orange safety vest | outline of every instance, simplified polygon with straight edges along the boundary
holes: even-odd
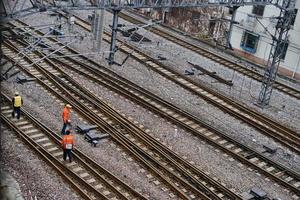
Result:
[[[70,109],[66,107],[65,106],[62,114],[62,116],[64,123],[67,123],[68,120],[70,120]]]
[[[61,140],[61,144],[63,148],[64,149],[73,149],[74,145],[74,136],[70,134],[71,135],[64,135],[62,141]]]
[[[21,96],[15,96],[14,99],[14,107],[21,107],[22,103],[22,99]]]

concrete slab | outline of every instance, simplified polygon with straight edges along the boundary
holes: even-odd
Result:
[[[83,124],[79,124],[78,126],[77,124],[76,130],[77,128],[78,132],[83,134],[87,133],[92,130],[97,128],[97,126],[95,125],[89,125]]]
[[[259,199],[265,199],[267,196],[266,192],[261,189],[257,187],[253,187],[250,192],[250,194],[251,194],[258,198]]]
[[[18,183],[17,182],[8,172],[0,170],[0,181],[1,179],[0,188],[0,199],[3,200],[24,200],[23,196]]]

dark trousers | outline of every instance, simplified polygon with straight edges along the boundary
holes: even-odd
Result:
[[[63,127],[61,131],[61,134],[64,135],[68,124],[66,122],[65,124],[64,122]]]
[[[14,107],[13,110],[12,115],[13,119],[15,117],[15,113],[17,113],[17,119],[20,119],[21,109],[21,107]]]
[[[72,162],[72,149],[63,149],[63,158],[65,162],[66,160],[67,155],[69,157],[69,161]]]

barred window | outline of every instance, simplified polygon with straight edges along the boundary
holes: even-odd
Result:
[[[253,7],[252,14],[254,14],[258,16],[263,16],[264,12],[265,6],[260,5],[256,5],[254,6]]]
[[[282,42],[280,46],[281,46],[282,53],[280,59],[284,60],[285,59],[289,44],[289,42],[287,41],[283,43]]]
[[[248,31],[244,31],[240,46],[246,51],[251,53],[255,53],[256,51],[259,39],[259,35],[253,33]]]
[[[298,9],[295,9],[295,14],[293,18],[292,17],[291,25],[294,25],[296,18],[297,17]]]

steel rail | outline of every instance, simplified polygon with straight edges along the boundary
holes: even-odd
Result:
[[[21,139],[32,149],[42,157],[51,167],[55,169],[57,173],[61,175],[71,186],[74,190],[80,194],[82,198],[89,200],[93,200],[87,192],[83,189],[82,190],[82,186],[85,186],[85,188],[89,188],[89,190],[91,190],[89,185],[82,179],[79,177],[65,165],[61,163],[61,161],[49,152],[40,144],[36,142],[31,138],[23,131],[3,113],[3,111],[7,110],[3,109],[5,105],[10,105],[10,101],[4,105],[2,100],[1,102],[1,118],[12,130],[16,132]],[[102,199],[107,199],[104,195]],[[1,93],[1,98],[3,97],[3,93]],[[9,116],[11,116],[11,112],[9,112]],[[101,193],[98,195],[101,196]],[[8,111],[12,111],[12,108],[11,110]],[[24,109],[21,110],[24,111]]]
[[[191,190],[195,192],[199,195],[202,196],[196,188],[185,180],[181,178],[182,177],[175,174],[171,171],[163,166],[160,168],[162,168],[167,172],[171,173],[175,178],[175,179],[180,181],[187,185],[187,186],[191,188]],[[202,184],[197,180],[195,180],[190,174],[190,178],[187,180],[192,180],[198,184],[197,186],[201,188],[199,189],[204,189],[208,191],[211,191],[205,186],[201,186],[204,184]],[[90,100],[91,102],[89,103],[95,103],[93,104],[99,107],[99,108],[104,109],[103,105],[106,105],[104,104],[100,105],[96,105],[100,100],[95,101],[91,99]],[[143,155],[146,155],[148,160],[151,158],[151,154],[148,154],[141,148],[138,150],[141,151]],[[82,88],[79,90],[83,91],[84,89],[86,93],[87,91],[78,84],[74,83],[73,84],[77,85],[73,88]],[[136,147],[134,148],[140,148],[133,143],[127,138],[124,139],[131,143],[130,146],[134,146]],[[212,193],[208,195],[213,196],[214,199],[219,199],[217,195],[214,195],[213,191],[208,193]],[[127,121],[121,125],[119,125],[123,127],[122,128],[126,127],[127,123],[130,123]],[[119,121],[118,117],[113,116],[114,120]],[[85,106],[84,109],[87,110],[88,110],[90,106]],[[154,158],[153,162],[154,161],[156,165],[159,164]],[[80,98],[84,95],[82,93],[77,95],[81,97]],[[181,173],[186,173],[182,170],[181,168]],[[65,87],[70,87],[69,85],[65,85]],[[222,188],[224,186],[219,185],[219,187],[221,187]],[[68,75],[64,74],[64,78],[65,77]],[[180,166],[178,166],[176,167],[180,169]],[[73,98],[74,102],[75,101],[77,100]],[[135,131],[133,130],[126,130],[129,131]],[[161,155],[162,154],[164,153],[160,151]],[[91,97],[94,94],[90,94]],[[119,115],[119,118],[123,116]],[[202,198],[206,198],[204,195]],[[225,191],[228,192],[229,192],[230,195],[230,191]],[[95,95],[94,98],[97,98]],[[63,73],[62,71],[59,73]],[[59,70],[59,68],[56,69]],[[71,90],[71,88],[68,89]],[[165,155],[166,157],[168,156],[166,155]],[[109,112],[111,111],[106,111]],[[170,157],[169,160],[171,159]],[[192,196],[194,195],[189,195]]]
[[[218,130],[207,124],[198,118],[189,113],[184,111],[168,102],[162,99],[148,91],[131,82],[108,70],[99,65],[92,67],[85,63],[74,60],[70,63],[69,58],[64,60],[57,60],[55,61],[71,70],[93,81],[119,93],[128,98],[133,100],[139,104],[152,111],[160,115],[165,118],[169,119],[175,123],[173,124],[180,124],[184,128],[195,133],[202,138],[204,133],[199,133],[197,124],[215,133],[221,138],[216,141],[210,143],[220,146],[217,141],[227,140],[226,145],[228,145],[228,141],[236,146],[230,153],[236,155],[236,153],[232,153],[239,148],[247,152],[248,153],[243,152],[244,159],[251,159],[255,157],[263,160],[267,162],[271,165],[276,166],[282,171],[291,172],[290,175],[297,177],[298,180],[300,177],[298,173],[269,159],[253,149],[246,146],[237,141],[226,134]],[[186,117],[185,121],[179,119],[184,117]],[[76,67],[76,65],[81,67],[82,68]],[[223,142],[223,147],[225,144]]]
[[[137,147],[134,143],[130,142],[131,141],[123,137],[125,141],[126,139],[128,143],[130,143],[131,147],[133,146],[137,149],[138,149],[138,145]],[[96,120],[94,120],[97,125],[97,120],[99,125],[99,121],[103,120],[97,116],[93,116],[96,117]],[[148,153],[141,151],[143,150],[138,150],[144,153],[141,154],[146,155],[147,155],[147,159],[149,159],[152,157],[149,155],[146,154]],[[82,110],[87,110],[89,109],[88,106],[84,106]],[[193,188],[192,184],[191,186],[190,184],[189,188],[192,188],[193,191],[195,191],[198,189]],[[219,199],[218,196],[215,196],[214,199]],[[82,98],[82,95],[81,94],[77,95],[81,98]],[[177,177],[177,180],[179,180],[183,178]],[[79,100],[73,99],[71,100],[77,101]],[[189,177],[189,179],[193,179],[193,177]],[[194,180],[195,182],[199,182],[200,181]],[[231,194],[228,191],[226,192],[229,194]],[[178,169],[181,166],[177,166]],[[165,171],[169,171],[167,168]],[[198,183],[199,184],[198,186],[199,188],[199,185],[202,185]],[[118,136],[121,137],[122,135]],[[101,105],[98,106],[101,107]],[[222,186],[217,186],[220,187]],[[211,193],[210,196],[212,195]],[[170,157],[169,159],[171,159]],[[158,164],[157,162],[156,164]],[[183,181],[182,179],[181,181]],[[78,89],[78,86],[77,87]],[[81,89],[82,91],[82,88]]]
[[[131,95],[140,96],[135,93],[138,92],[142,93],[143,89],[137,89],[136,90],[137,86],[131,87],[129,85],[122,87],[126,89],[125,92],[120,89],[120,87],[124,82],[128,81],[109,70],[86,58],[82,58],[84,61],[76,64],[83,65],[85,69],[89,69],[90,67],[82,62],[89,62],[90,64],[95,65],[95,68],[102,70],[102,74],[106,71],[102,77],[106,81],[100,81],[99,77],[92,77],[90,74],[89,78],[93,78],[95,82],[101,82],[108,87],[112,88],[122,94],[128,97],[137,101],[149,109],[153,110],[161,115],[170,119],[174,122],[189,130],[193,133],[199,137],[220,148],[227,153],[235,157],[242,162],[247,164],[258,170],[263,174],[281,183],[287,187],[294,187],[294,191],[297,191],[297,180],[299,180],[299,174],[290,169],[275,162],[267,158],[254,150],[243,145],[231,138],[225,134],[213,128],[197,119],[190,114],[184,112],[177,108],[177,112],[172,114],[178,117],[176,117],[169,114],[170,111],[171,110],[174,110],[174,106],[166,102],[160,109],[157,108],[158,106],[154,104],[149,106],[149,100],[141,98],[138,101],[136,96],[133,98]],[[114,87],[110,86],[106,82],[123,82],[123,83]],[[147,98],[152,100],[156,99],[158,103],[161,100],[158,100],[150,94]],[[91,74],[100,76],[98,71],[94,69]],[[166,111],[162,112],[162,110],[169,106],[170,109]],[[186,122],[179,119],[183,117],[186,117]],[[202,127],[195,127],[195,124],[201,124]],[[142,101],[146,101],[148,105],[145,105],[145,103],[141,103]],[[85,74],[85,72],[81,70],[80,74]],[[290,177],[294,177],[294,180],[290,180],[289,181]],[[60,63],[66,65],[67,62],[62,62]],[[213,139],[217,136],[220,138],[216,139]],[[118,81],[118,79],[122,79],[122,81]],[[291,181],[294,183],[289,183]],[[71,63],[72,65],[75,63]],[[178,116],[178,112],[180,115]]]
[[[80,164],[84,166],[92,172],[94,176],[94,178],[98,178],[100,180],[106,185],[103,186],[107,186],[122,199],[133,199],[137,198],[142,200],[146,200],[147,198],[137,192],[131,187],[122,181],[106,169],[98,164],[97,162],[76,148],[73,151],[73,153],[74,157],[80,161]],[[25,110],[22,110],[22,113],[25,113],[28,118],[32,121],[38,126],[44,130],[42,131],[47,132],[47,133],[57,145],[61,145],[60,141],[61,141],[62,138],[58,135],[56,134],[49,128],[44,124],[41,123],[40,120],[36,119]],[[117,183],[117,186],[112,185]],[[74,168],[74,165],[71,166]],[[114,198],[116,197],[112,197],[112,199]]]
[[[269,136],[296,152],[299,153],[300,141],[300,135],[293,130],[280,124],[279,122],[265,116],[259,113],[248,107],[236,102],[229,98],[201,84],[187,78],[183,76],[168,66],[161,63],[147,54],[142,52],[137,48],[128,44],[119,45],[119,50],[127,53],[131,53],[131,57],[135,58],[138,61],[165,77],[190,91],[199,96],[205,100],[218,107],[224,111],[241,120],[245,122],[253,127],[257,129],[262,133]],[[77,19],[76,24],[88,31],[90,31],[90,27],[89,23],[83,20],[76,15]],[[110,42],[110,39],[104,36],[103,38],[106,42]],[[130,51],[134,50],[134,53],[130,52]],[[123,42],[119,40],[121,43]]]
[[[84,76],[93,81],[111,89],[142,105],[146,108],[170,120],[195,134],[197,136],[205,140],[229,154],[235,157],[240,161],[258,170],[267,176],[279,182],[284,182],[282,183],[290,188],[291,184],[286,184],[285,179],[290,176],[295,178],[294,183],[300,180],[300,177],[298,173],[284,166],[269,159],[257,151],[242,144],[224,133],[219,131],[192,115],[163,100],[147,91],[132,83],[112,72],[105,72],[110,70],[107,70],[100,65],[96,65],[95,68],[91,67],[87,64],[78,61],[68,62],[69,58],[66,58],[62,60],[55,60],[62,65],[83,76]],[[81,65],[81,69],[74,67],[76,65]],[[270,168],[274,168],[274,172],[269,171]],[[234,144],[231,148],[225,147]],[[219,139],[213,139],[217,135]],[[212,134],[205,133],[205,130]],[[179,120],[185,117],[185,120]],[[263,163],[266,165],[259,166]]]
[[[275,175],[272,175],[276,177],[272,179],[274,179],[280,182],[287,182],[289,181],[284,181],[285,177],[288,180],[290,176],[295,177],[296,177],[296,180],[299,180],[299,175],[291,170],[290,170],[283,166],[270,160],[261,155],[257,152],[254,151],[250,149],[250,150],[242,146],[237,142],[233,141],[225,135],[225,138],[223,135],[223,140],[224,138],[228,141],[229,141],[234,144],[238,147],[242,147],[240,150],[243,149],[243,151],[241,151],[237,153],[234,154],[236,154],[240,153],[240,157],[242,157],[247,160],[248,160],[248,164],[252,162],[258,162],[257,159],[258,158],[259,158],[268,162],[266,163],[269,163],[269,165],[267,165],[259,167],[259,163],[260,164],[264,162],[257,163],[255,167],[255,165],[254,163],[252,164],[254,168],[260,169],[260,171],[263,171],[263,174],[270,176],[271,172],[268,169],[272,168],[272,166],[276,166],[277,169],[279,169],[279,171],[277,171],[277,173],[272,170]],[[87,61],[92,62],[90,63],[94,65],[99,69],[104,67],[100,66],[99,68],[99,65],[88,59],[83,57],[84,60]],[[127,93],[136,93],[129,90],[128,87],[126,92],[122,92],[121,91],[119,88],[119,92],[126,96],[126,94]],[[212,141],[209,143],[217,143],[223,141],[221,136],[221,139],[220,137],[219,141]],[[105,75],[103,75],[103,77],[107,76],[109,80],[110,78],[116,75],[116,74],[112,76],[107,74]],[[199,135],[199,131],[197,131],[194,127],[194,130],[191,130],[193,133],[197,133],[197,135]],[[234,151],[239,150],[239,148],[235,149],[232,149],[231,151],[231,155]],[[183,122],[179,120],[175,118],[175,122],[177,120],[177,122],[183,124]],[[209,129],[214,132],[219,134],[218,131]],[[226,149],[228,150],[229,149],[223,147],[223,149],[226,153]],[[157,110],[157,108],[152,108],[152,110]],[[92,73],[97,74],[96,70]],[[88,65],[83,65],[87,68],[88,68]],[[117,79],[116,79],[112,82],[117,82]],[[288,176],[284,176],[284,174],[289,174]],[[131,95],[127,95],[129,98],[133,98],[129,96]],[[205,134],[201,133],[204,137],[205,137]],[[261,170],[262,167],[266,168],[265,169]],[[103,82],[110,82],[107,80]],[[168,114],[161,114],[166,116]],[[190,129],[191,129],[191,126],[187,128]],[[245,153],[244,150],[248,150]],[[72,50],[73,54],[75,51]],[[188,125],[185,124],[183,127]],[[283,177],[278,177],[279,175]],[[110,72],[108,73],[112,73],[114,72]],[[110,70],[105,70],[108,71]],[[154,107],[156,106],[151,106]],[[297,186],[297,181],[296,184]],[[257,165],[258,163],[258,167]]]
[[[103,199],[113,199],[117,196],[117,198],[126,199],[136,199],[146,200],[147,198],[137,192],[112,174],[107,170],[101,166],[92,159],[83,153],[79,150],[75,148],[73,154],[75,159],[76,159],[74,163],[67,164],[67,167],[71,167],[75,172],[74,174],[81,176],[88,173],[94,175],[89,179],[84,177],[88,183],[93,185],[97,189],[101,189],[105,194],[100,193],[94,189],[93,188],[94,193],[96,191],[96,196],[100,197]],[[29,120],[34,124],[34,127],[38,127],[47,136],[59,147],[60,145],[61,137],[54,132],[49,128],[34,117],[28,112],[22,108],[22,112],[26,117]],[[34,134],[36,129],[31,129],[34,131],[27,131],[35,135],[30,135],[30,137],[39,138],[43,136],[39,134]],[[54,149],[52,145],[48,145],[44,148],[47,148],[53,151],[57,151],[61,152],[61,149]],[[76,167],[78,169],[77,163],[79,163],[79,167],[84,167],[84,169],[79,171],[75,171]],[[2,94],[6,98],[9,102],[7,95]],[[5,111],[10,115],[11,108],[9,112]],[[24,121],[20,124],[24,125]],[[61,157],[61,154],[57,155]],[[114,192],[116,195],[113,195]],[[95,178],[96,180],[92,180]]]
[[[146,54],[141,52],[135,47],[131,46],[127,44],[125,44],[118,49],[126,53],[130,52],[132,48],[135,52],[131,56],[140,62],[158,73],[190,91],[199,96],[205,100],[218,107],[224,111],[229,113],[233,116],[247,123],[257,129],[264,134],[269,136],[294,151],[298,153],[300,152],[299,148],[300,144],[300,135],[296,132],[282,125],[276,121],[265,116],[239,103],[234,101],[223,95],[203,85],[184,77],[180,74]],[[87,22],[76,16],[77,18],[76,24],[80,26],[90,32],[90,26]],[[105,42],[110,42],[109,38],[104,37]],[[76,52],[67,47],[69,51]]]
[[[216,62],[228,68],[238,72],[260,82],[262,81],[263,75],[256,71],[248,68],[243,65],[237,63],[221,55],[199,46],[181,38],[172,33],[168,31],[164,31],[164,30],[158,27],[152,27],[151,29],[145,28],[150,31],[164,38],[196,53],[207,58]],[[300,91],[292,87],[278,81],[276,81],[274,85],[275,88],[280,91],[297,99],[300,99]],[[142,21],[131,15],[137,15],[128,11],[126,12],[123,11],[118,15],[122,18],[132,23],[137,24],[143,24],[145,23]],[[166,26],[163,27],[166,28]]]
[[[73,106],[73,108],[79,112],[94,124],[97,125],[101,132],[108,132],[115,141],[128,151],[132,155],[143,164],[146,168],[150,170],[160,178],[173,192],[183,199],[192,199],[185,193],[190,193],[190,190],[184,190],[185,192],[182,191],[181,185],[175,185],[180,183],[188,186],[191,190],[198,192],[197,196],[206,199],[211,199],[205,195],[200,193],[199,194],[199,190],[189,183],[188,183],[180,177],[167,169],[150,155],[146,153],[136,145],[129,141],[120,131],[113,127],[97,115],[92,116],[90,109],[82,103],[74,98],[70,92],[66,89],[59,83],[57,83],[57,80],[47,73],[47,71],[40,68],[43,73],[42,77],[46,76],[48,80],[49,79],[54,82],[55,86],[59,88],[58,91],[64,91],[64,93],[72,97],[70,98],[63,96],[62,92],[58,92],[52,88],[48,88],[49,81],[42,84],[54,93],[59,97]],[[171,175],[167,178],[165,173],[169,173]],[[23,70],[30,74],[30,72],[24,68]],[[12,57],[8,57],[9,60],[13,59]],[[27,58],[32,64],[32,60]],[[37,78],[39,76],[33,76]],[[53,88],[53,84],[51,84],[51,85]],[[23,67],[19,65],[21,68]]]

